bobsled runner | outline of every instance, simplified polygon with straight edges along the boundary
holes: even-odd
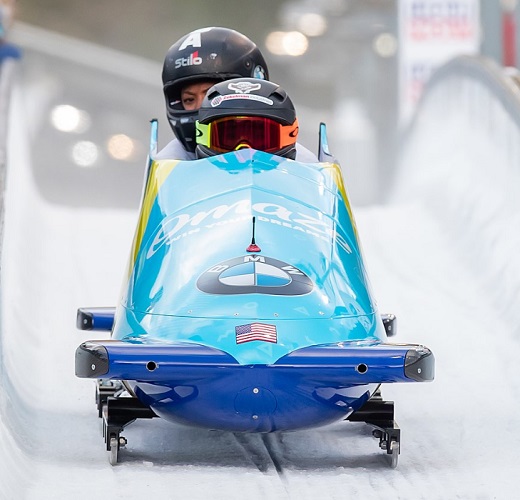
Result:
[[[319,163],[307,164],[248,148],[194,161],[153,160],[157,149],[157,121],[152,121],[151,143],[138,221],[121,300],[115,308],[79,308],[76,325],[83,330],[110,330],[109,339],[84,341],[76,351],[75,368],[77,377],[95,379],[98,414],[103,420],[104,437],[111,464],[117,463],[120,449],[127,443],[121,431],[135,419],[159,417],[172,422],[235,432],[270,432],[312,428],[345,419],[370,424],[391,465],[396,467],[400,450],[400,430],[394,419],[394,402],[383,400],[379,386],[386,383],[431,381],[434,376],[434,354],[422,345],[389,343],[395,327],[395,316],[379,314],[371,291],[349,200],[339,166],[328,150],[325,125],[320,126]]]

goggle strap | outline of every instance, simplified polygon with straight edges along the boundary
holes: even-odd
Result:
[[[197,119],[196,124],[196,133],[197,137],[196,139],[197,143],[203,145],[207,147],[211,146],[210,142],[211,132],[211,124],[201,124]]]
[[[280,126],[280,148],[283,148],[287,146],[292,145],[296,142],[296,138],[298,134],[299,128],[298,120],[296,118],[292,125]]]

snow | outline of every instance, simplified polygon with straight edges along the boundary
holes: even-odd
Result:
[[[108,462],[94,400],[94,382],[74,377],[74,351],[82,341],[97,335],[75,330],[76,307],[114,304],[118,297],[136,218],[134,209],[82,208],[53,204],[41,196],[31,174],[30,142],[24,126],[23,87],[16,87],[12,105],[4,244],[2,258],[2,322],[0,380],[0,499],[170,498],[217,499],[267,498],[272,499],[354,498],[375,499],[508,499],[516,497],[520,435],[517,431],[519,407],[518,327],[512,325],[512,307],[505,314],[499,303],[502,288],[518,285],[518,275],[499,280],[491,279],[505,247],[517,248],[518,237],[509,226],[510,214],[499,210],[493,214],[494,252],[487,247],[489,269],[484,255],[470,251],[481,244],[478,219],[469,223],[465,211],[439,210],[438,201],[453,200],[441,173],[425,163],[414,168],[428,170],[428,183],[413,185],[413,196],[404,189],[387,205],[354,209],[373,289],[382,312],[394,312],[398,318],[397,342],[423,343],[432,349],[436,357],[436,380],[429,384],[384,385],[383,396],[396,402],[396,418],[402,430],[402,451],[398,468],[391,470],[366,425],[343,422],[315,430],[267,435],[236,434],[183,427],[158,420],[133,422],[125,431],[129,446],[121,454],[122,462],[113,468]],[[498,185],[486,176],[473,175],[469,195],[485,192],[490,199],[499,199]],[[461,178],[453,174],[451,187]],[[461,172],[471,167],[460,163]]]

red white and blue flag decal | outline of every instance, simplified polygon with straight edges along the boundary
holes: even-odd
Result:
[[[236,343],[240,344],[253,341],[262,341],[266,342],[277,343],[277,333],[276,326],[262,323],[253,323],[251,324],[241,325],[235,327],[236,337]]]

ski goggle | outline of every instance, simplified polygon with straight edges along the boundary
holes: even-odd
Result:
[[[197,123],[197,144],[203,145],[216,152],[221,153],[232,151],[246,147],[270,153],[276,153],[284,148],[295,144],[298,133],[298,123],[297,119],[290,125],[283,125],[270,118],[253,116],[232,116],[219,118],[208,124]]]

